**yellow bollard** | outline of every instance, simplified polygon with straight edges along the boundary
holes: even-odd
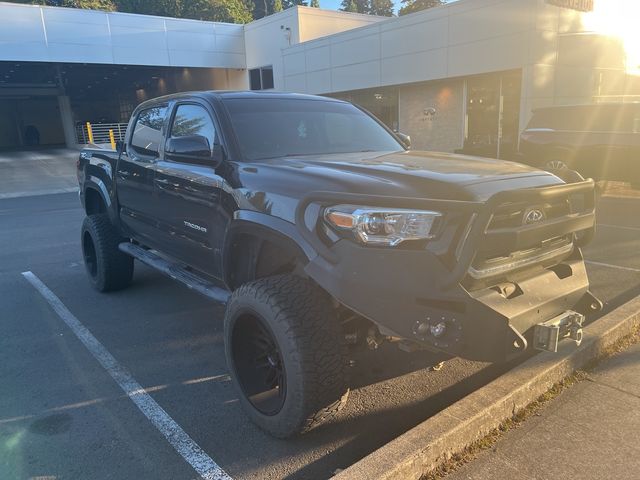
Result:
[[[116,144],[113,131],[112,129],[109,129],[109,135],[111,146],[113,150],[116,150]]]
[[[94,140],[93,139],[93,135],[92,128],[90,122],[86,122],[87,131],[89,139],[89,143],[93,144]]]

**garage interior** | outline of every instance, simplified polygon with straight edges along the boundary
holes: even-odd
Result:
[[[230,84],[228,76],[238,73],[224,69],[85,64],[22,62],[0,62],[0,150],[13,150],[56,147],[61,146],[73,147],[87,142],[85,122],[96,124],[124,125],[137,104],[147,99],[174,92],[199,89],[225,89]]]

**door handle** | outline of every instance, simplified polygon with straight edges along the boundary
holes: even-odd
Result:
[[[119,170],[118,173],[119,176],[125,178],[129,177],[131,176],[131,172],[124,170]]]
[[[164,191],[171,190],[171,183],[169,180],[165,179],[160,179],[156,178],[155,180],[154,178],[154,183],[157,187],[159,189]]]

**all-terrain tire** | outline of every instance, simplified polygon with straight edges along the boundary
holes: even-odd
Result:
[[[110,220],[107,214],[96,214],[85,217],[81,231],[81,243],[85,265],[92,287],[101,292],[105,292],[119,290],[127,287],[132,279],[134,267],[134,258],[118,250],[118,244],[124,240],[120,236]]]
[[[275,437],[285,438],[308,431],[331,417],[346,404],[349,392],[346,380],[346,347],[340,326],[328,295],[311,281],[294,275],[280,275],[257,280],[240,286],[232,295],[227,305],[224,325],[226,358],[233,382],[239,394],[241,405],[253,422]],[[258,409],[245,393],[243,378],[238,376],[245,359],[240,357],[238,344],[242,337],[252,334],[243,325],[257,325],[248,323],[250,318],[253,323],[257,319],[271,334],[277,346],[284,369],[284,400],[279,410],[266,414]],[[254,374],[245,371],[245,378]]]

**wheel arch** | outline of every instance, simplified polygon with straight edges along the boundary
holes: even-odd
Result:
[[[107,214],[114,225],[118,225],[119,223],[115,209],[113,207],[112,200],[106,185],[101,179],[92,175],[87,177],[84,186],[82,197],[82,201],[86,215],[98,214],[103,213]]]
[[[303,239],[293,224],[269,215],[253,212],[246,212],[242,214],[237,214],[228,230],[223,249],[223,262],[224,280],[227,286],[232,290],[249,281],[275,274],[290,273],[307,264],[316,254],[312,247]]]
[[[107,203],[102,193],[97,185],[91,184],[86,186],[84,196],[84,201],[85,213],[88,215],[98,214],[103,213],[107,213]]]

